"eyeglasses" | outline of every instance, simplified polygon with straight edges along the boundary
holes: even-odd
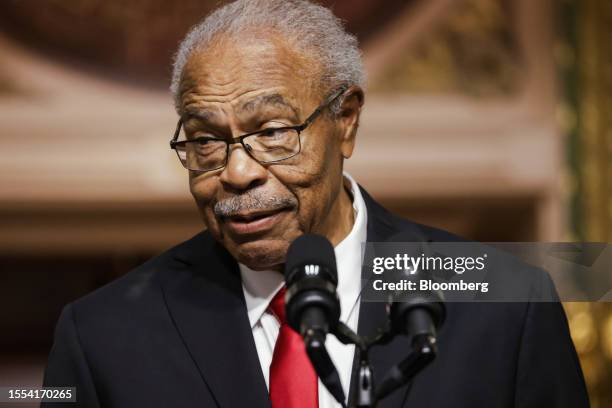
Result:
[[[216,170],[226,166],[229,155],[229,145],[239,143],[252,158],[261,163],[273,163],[286,160],[299,154],[301,150],[300,134],[328,107],[341,95],[345,92],[344,88],[333,94],[312,113],[302,124],[295,126],[268,128],[240,136],[229,140],[207,136],[184,140],[178,140],[183,126],[182,119],[179,119],[176,130],[170,144],[170,148],[175,150],[182,165],[189,170],[203,172]]]

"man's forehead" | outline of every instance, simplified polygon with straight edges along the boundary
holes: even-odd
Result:
[[[233,111],[238,115],[252,115],[272,109],[289,113],[299,119],[299,107],[291,96],[281,90],[276,89],[251,93],[250,92],[235,99],[226,101],[227,104],[231,105]],[[219,103],[224,103],[213,98],[207,101],[207,97],[203,97],[194,102],[188,103],[184,106],[183,118],[187,119],[192,117],[207,121],[212,121],[224,113]]]

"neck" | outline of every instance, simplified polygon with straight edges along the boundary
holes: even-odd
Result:
[[[343,178],[343,183],[337,198],[335,202],[327,216],[329,228],[323,233],[330,241],[334,247],[347,237],[352,229],[354,222],[354,216],[353,205],[350,190],[350,182]]]

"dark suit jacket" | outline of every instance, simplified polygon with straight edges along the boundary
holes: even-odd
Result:
[[[237,262],[205,231],[148,262],[114,282],[66,306],[60,316],[44,379],[44,386],[76,386],[79,407],[227,407],[271,407],[248,320]],[[451,303],[447,304],[447,320],[439,334],[438,358],[410,384],[382,401],[380,407],[588,407],[588,400],[578,359],[569,335],[566,318],[560,303]],[[367,237],[370,242],[384,241],[400,232],[412,233],[429,241],[455,241],[459,239],[447,233],[399,219],[380,206],[364,191],[368,215]],[[385,347],[376,348],[369,357],[379,379],[389,367],[407,354],[408,344],[400,337]],[[362,302],[358,322],[360,334],[371,333],[383,324],[386,318],[384,303]],[[550,280],[532,271],[535,289],[555,291]]]

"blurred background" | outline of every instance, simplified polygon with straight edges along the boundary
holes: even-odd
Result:
[[[390,209],[408,218],[481,241],[611,241],[612,228],[612,0],[337,0],[325,1],[360,39],[369,76],[366,100],[356,153],[346,166],[355,178]],[[123,274],[158,253],[203,229],[188,191],[187,175],[168,145],[177,119],[168,90],[172,54],[189,27],[215,7],[217,0],[135,0],[128,2],[96,0],[3,0],[0,9],[0,385],[39,385],[55,324],[62,306]],[[612,309],[608,303],[565,303],[573,338],[587,379],[593,407],[612,407]]]

